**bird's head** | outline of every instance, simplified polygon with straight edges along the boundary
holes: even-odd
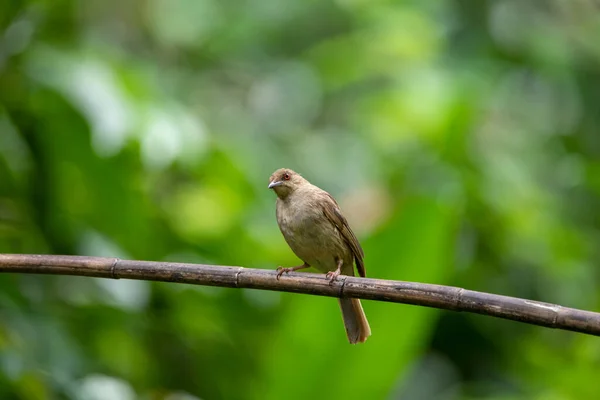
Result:
[[[271,176],[269,180],[268,188],[274,190],[279,198],[284,199],[292,193],[299,187],[307,182],[301,175],[297,173],[290,169],[285,168],[281,168],[274,172]]]

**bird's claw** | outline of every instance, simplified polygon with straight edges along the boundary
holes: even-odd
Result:
[[[340,272],[338,271],[330,271],[326,273],[326,278],[330,280],[329,284],[332,285],[333,283],[340,274]]]
[[[276,269],[277,273],[276,278],[278,281],[283,274],[283,273],[287,273],[286,274],[293,270],[293,268],[285,268],[280,266]]]

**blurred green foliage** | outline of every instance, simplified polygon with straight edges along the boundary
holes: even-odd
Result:
[[[0,252],[79,254],[272,268],[298,263],[280,235],[274,217],[274,195],[265,188],[273,169],[289,166],[336,196],[364,246],[368,276],[454,285],[592,310],[600,309],[598,261],[600,213],[600,15],[597,1],[391,1],[337,0],[327,1],[107,0],[1,1],[0,6]],[[0,275],[0,399],[180,400],[205,399],[590,399],[599,396],[600,344],[595,338],[489,318],[394,304],[364,302],[374,335],[365,345],[348,346],[334,299],[289,294],[132,281],[114,281],[68,277]]]

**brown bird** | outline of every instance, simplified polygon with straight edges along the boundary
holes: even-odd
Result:
[[[365,277],[364,256],[362,248],[335,200],[329,193],[311,184],[299,174],[289,169],[282,168],[274,172],[270,178],[268,188],[274,190],[278,197],[276,203],[276,214],[279,227],[286,241],[293,251],[304,263],[298,266],[288,268],[278,267],[277,280],[282,274],[305,268],[313,267],[322,272],[333,282],[340,274],[354,276],[354,261],[361,277]],[[341,298],[339,302],[348,339],[353,344],[365,341],[371,334],[370,328],[359,299]]]

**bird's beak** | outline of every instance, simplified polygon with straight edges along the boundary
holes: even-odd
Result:
[[[278,186],[281,186],[283,183],[283,181],[275,181],[271,182],[268,186],[268,189],[272,189]]]

